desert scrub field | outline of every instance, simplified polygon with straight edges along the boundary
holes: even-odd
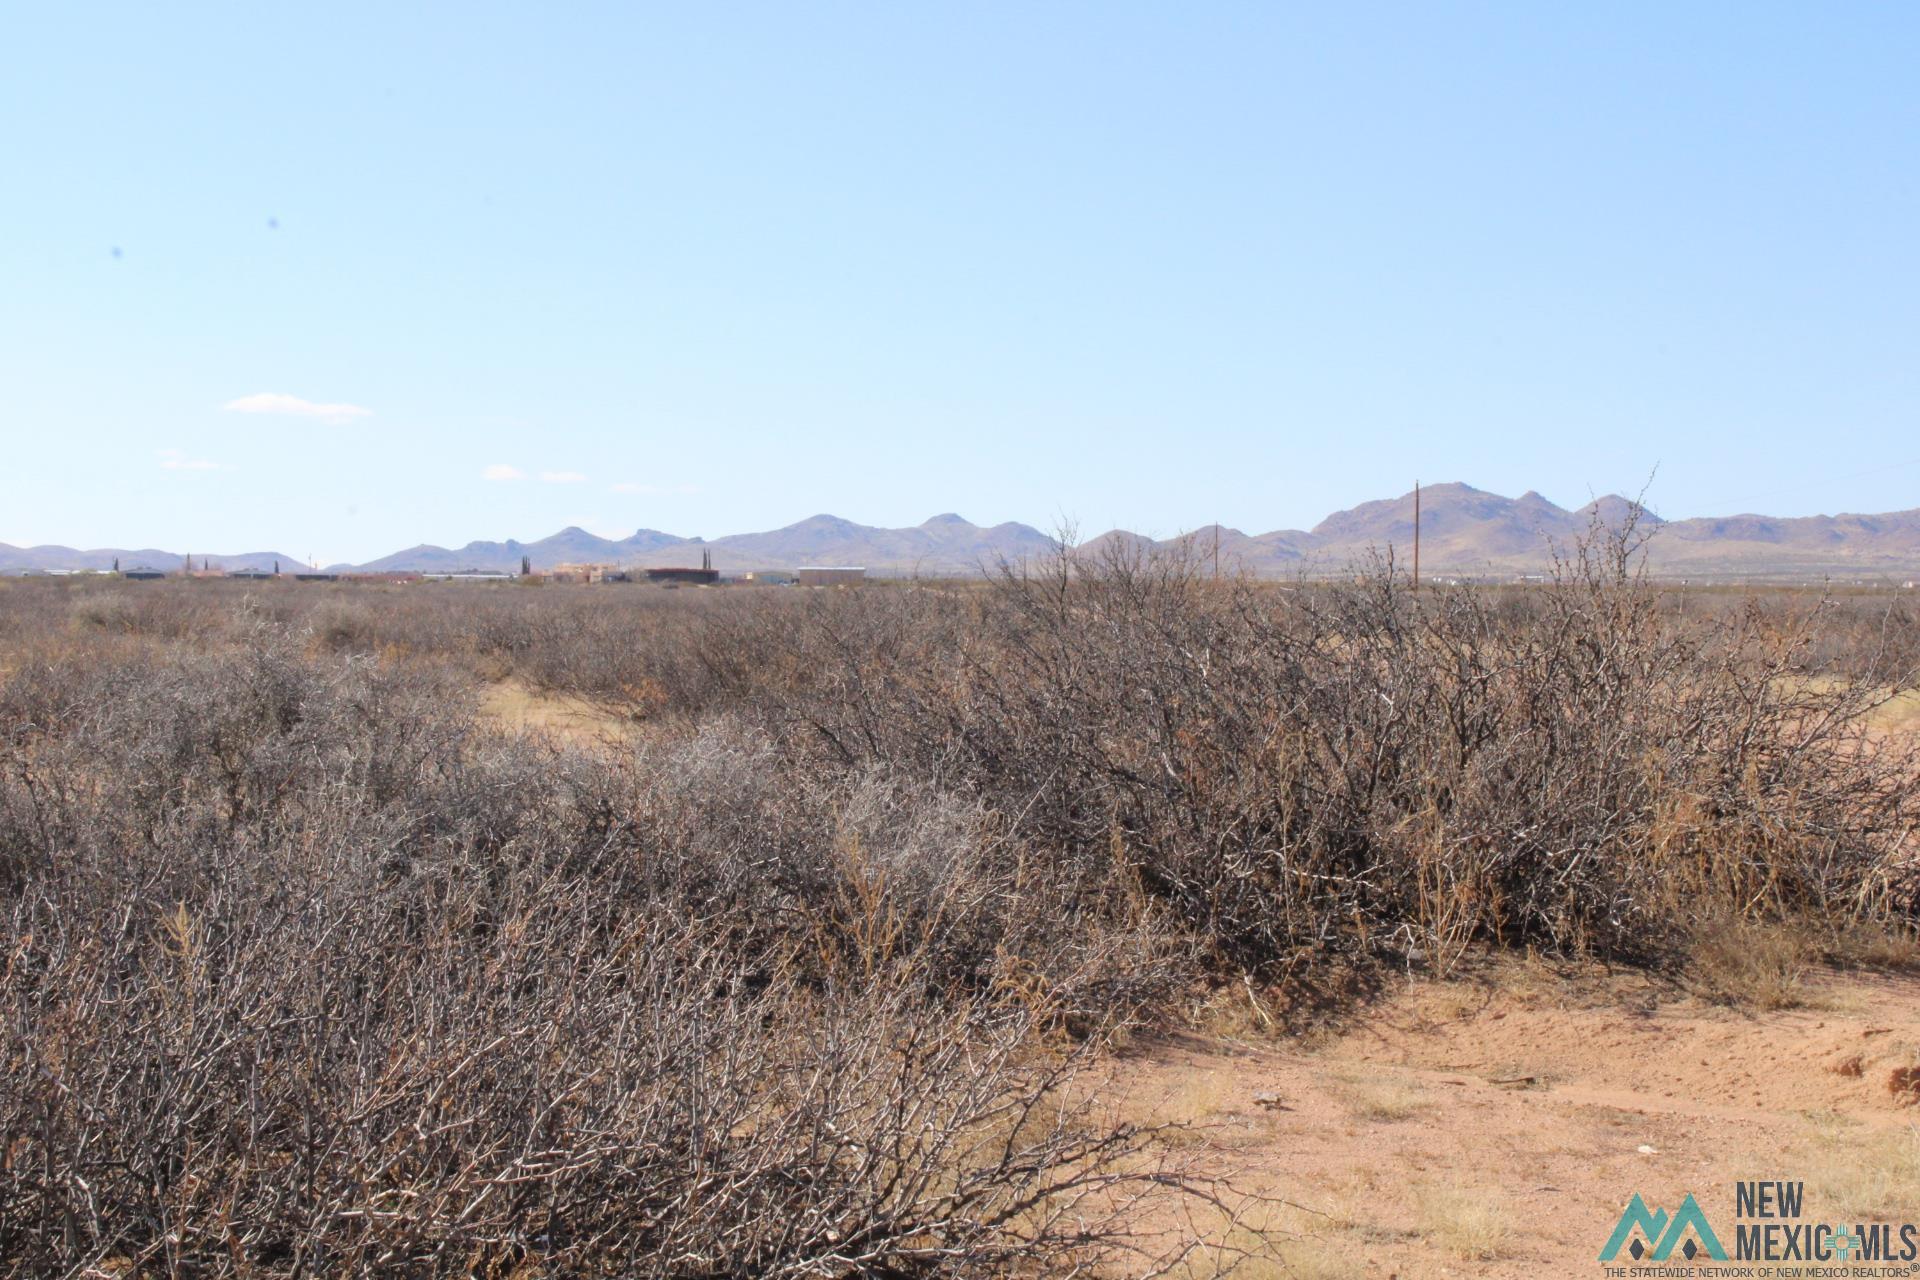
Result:
[[[1911,623],[1876,598],[1681,596],[1633,578],[1616,548],[1593,548],[1539,587],[1409,591],[1387,564],[1335,584],[1216,580],[1180,557],[1064,559],[978,583],[877,583],[855,591],[7,581],[0,603],[0,1265],[6,1275],[1097,1275],[1176,1262],[1185,1242],[1135,1230],[1165,1197],[1232,1206],[1180,1133],[1121,1117],[1098,1082],[1111,1047],[1180,1026],[1222,991],[1251,1001],[1271,1035],[1383,972],[1443,972],[1467,951],[1504,948],[1732,973],[1728,938],[1792,936],[1792,955],[1751,982],[1772,992],[1829,949],[1913,919],[1919,893],[1912,738],[1875,728],[1875,712],[1913,686]],[[487,712],[508,689],[582,714],[533,730]],[[1417,1115],[1419,1099],[1355,1089],[1355,1114]],[[1492,1229],[1459,1227],[1458,1256],[1487,1254]]]

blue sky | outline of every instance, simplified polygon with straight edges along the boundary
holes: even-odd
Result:
[[[1663,515],[1920,507],[1920,86],[1920,10],[1901,5],[1642,4],[264,5],[242,5],[14,5],[0,47],[6,199],[0,201],[0,540],[366,558],[415,542],[541,536],[565,524],[711,535],[777,526],[822,510],[890,526],[939,513],[1167,533],[1217,520],[1255,532],[1298,525],[1421,479],[1543,493],[1567,505],[1645,483]]]

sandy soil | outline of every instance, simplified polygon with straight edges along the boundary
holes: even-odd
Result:
[[[1805,1180],[1808,1210],[1833,1220],[1920,1221],[1920,1092],[1897,1072],[1920,1065],[1920,977],[1820,974],[1801,1009],[1752,1015],[1704,1003],[1638,974],[1577,974],[1516,961],[1493,964],[1473,982],[1409,983],[1314,1045],[1189,1036],[1142,1049],[1121,1066],[1128,1107],[1140,1115],[1199,1122],[1190,1153],[1199,1169],[1231,1173],[1241,1189],[1291,1202],[1249,1219],[1272,1234],[1279,1260],[1246,1267],[1246,1276],[1599,1277],[1598,1253],[1632,1193],[1655,1206],[1675,1206],[1691,1191],[1710,1217],[1731,1220],[1737,1179]]]
[[[635,727],[583,699],[575,699],[536,691],[518,679],[510,678],[482,686],[479,707],[481,714],[511,729],[544,733],[579,745],[610,744],[630,739]]]

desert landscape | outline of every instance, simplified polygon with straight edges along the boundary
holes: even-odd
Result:
[[[1274,3],[186,4],[11,5],[0,46],[8,192],[0,219],[0,1280],[1920,1280],[1920,92],[1920,6],[1891,4]]]
[[[1462,1276],[1588,1275],[1631,1196],[1671,1209],[1693,1194],[1727,1234],[1737,1182],[1794,1178],[1827,1222],[1903,1224],[1920,1214],[1920,945],[1915,941],[1920,635],[1908,593],[1676,588],[1646,579],[1618,541],[1585,547],[1548,583],[1422,589],[1379,561],[1340,583],[1281,587],[1172,549],[1111,547],[981,579],[818,588],[175,580],[29,579],[0,585],[0,877],[7,913],[0,1131],[0,1254],[7,1274]]]

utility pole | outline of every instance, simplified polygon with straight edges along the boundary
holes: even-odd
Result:
[[[1420,555],[1421,517],[1420,484],[1416,479],[1414,491],[1413,540],[1413,591],[1418,592],[1420,585]]]

